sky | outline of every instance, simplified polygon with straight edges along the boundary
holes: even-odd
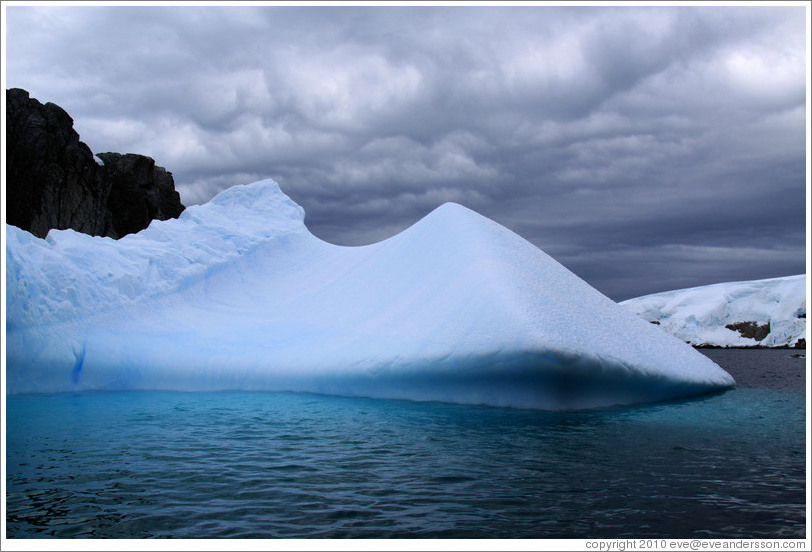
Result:
[[[314,234],[331,243],[355,246],[379,241],[407,228],[444,202],[457,202],[513,230],[614,300],[711,283],[788,276],[806,271],[806,208],[809,186],[806,174],[808,2],[784,6],[547,5],[489,6],[378,5],[350,6],[177,6],[5,5],[4,87],[24,89],[41,102],[55,102],[73,117],[75,130],[94,153],[109,151],[146,154],[171,171],[185,206],[203,203],[230,186],[272,177],[306,212],[305,223]]]

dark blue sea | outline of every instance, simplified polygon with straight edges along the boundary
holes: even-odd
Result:
[[[7,538],[495,538],[508,539],[656,537],[669,538],[800,538],[806,535],[805,361],[787,350],[705,350],[708,355],[738,379],[737,389],[691,400],[589,412],[553,413],[429,403],[260,392],[183,393],[177,392],[109,392],[6,397],[7,443]]]

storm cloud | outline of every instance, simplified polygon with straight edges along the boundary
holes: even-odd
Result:
[[[205,202],[222,189],[271,176],[307,212],[307,226],[323,240],[357,246],[390,237],[446,201],[458,202],[514,230],[615,300],[694,285],[804,273],[806,264],[806,7],[577,7],[522,6],[508,7],[181,7],[7,6],[6,11],[5,86],[27,89],[34,98],[59,104],[74,118],[76,130],[93,151],[142,152],[172,172],[185,205]]]

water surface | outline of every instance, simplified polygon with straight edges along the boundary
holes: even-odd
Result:
[[[792,357],[793,351],[709,351],[704,351],[739,380],[737,389],[692,400],[590,412],[552,413],[428,403],[259,392],[182,393],[170,392],[119,392],[7,396],[7,534],[9,538],[75,537],[286,538],[431,538],[792,537],[805,537],[805,361]]]

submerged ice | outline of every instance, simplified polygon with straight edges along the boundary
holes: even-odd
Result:
[[[732,386],[734,380],[706,357],[603,296],[536,247],[500,225],[456,204],[444,204],[401,234],[364,247],[341,247],[321,241],[306,230],[303,211],[270,180],[227,189],[205,205],[189,207],[177,220],[155,221],[146,229],[118,240],[53,229],[45,240],[7,225],[7,393],[102,389],[197,390],[275,390],[556,410],[601,407],[686,397]]]

